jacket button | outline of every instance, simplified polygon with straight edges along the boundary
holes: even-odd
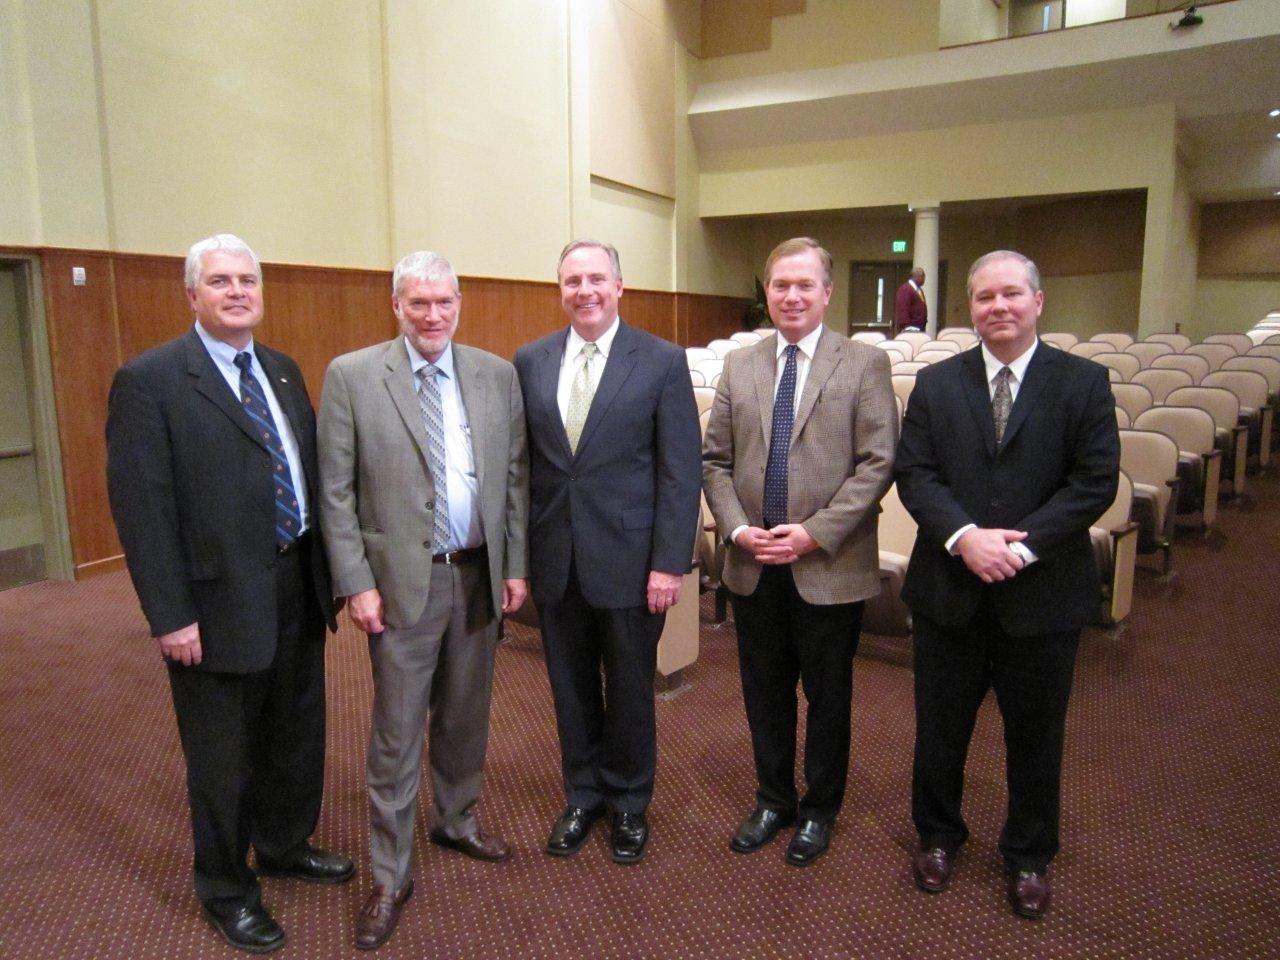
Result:
[[[431,550],[432,548],[432,541],[424,541],[423,544],[424,548]]]
[[[428,500],[430,501],[426,501],[424,505],[426,509],[431,510],[433,509],[433,501]]]
[[[991,505],[993,508],[997,508],[1001,506],[1002,501],[998,498],[991,499]]]

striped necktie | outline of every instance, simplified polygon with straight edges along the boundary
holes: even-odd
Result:
[[[447,552],[449,548],[450,532],[448,506],[444,420],[440,387],[436,375],[439,371],[437,367],[429,363],[418,370],[418,398],[424,421],[428,442],[428,461],[434,488],[433,551],[437,554]]]
[[[299,535],[302,529],[302,522],[297,494],[292,484],[292,477],[282,441],[262,387],[252,371],[252,358],[249,352],[239,352],[233,361],[240,370],[240,398],[245,411],[272,456],[276,538],[278,546],[285,547]]]

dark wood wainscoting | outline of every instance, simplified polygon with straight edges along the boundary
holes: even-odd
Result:
[[[41,258],[72,552],[78,576],[119,568],[121,550],[109,512],[105,478],[105,423],[107,396],[114,372],[123,361],[188,329],[191,321],[182,283],[182,257],[47,248],[5,248]],[[268,263],[263,265],[266,318],[260,332],[261,340],[293,356],[301,367],[314,403],[318,401],[324,370],[333,356],[393,337],[396,327],[390,304],[390,271]],[[462,277],[463,304],[457,339],[510,359],[519,346],[563,325],[556,284],[548,282]],[[739,329],[746,299],[694,294],[627,289],[620,310],[629,323],[682,345],[701,344]],[[73,285],[72,267],[86,268],[85,285]]]

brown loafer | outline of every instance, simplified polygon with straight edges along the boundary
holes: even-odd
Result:
[[[475,834],[459,838],[452,838],[443,834],[431,833],[429,838],[432,843],[460,852],[470,857],[487,862],[503,862],[511,857],[511,847],[500,838],[478,830]]]
[[[1008,878],[1008,892],[1010,903],[1015,914],[1028,919],[1038,919],[1044,916],[1050,905],[1051,891],[1046,871],[1010,871]]]
[[[928,893],[940,893],[947,889],[951,878],[954,866],[954,855],[939,847],[926,848],[918,847],[913,858],[913,873],[915,882],[918,888]]]
[[[380,946],[390,938],[398,922],[402,908],[413,893],[414,883],[412,877],[399,892],[393,894],[388,888],[382,885],[375,886],[362,907],[357,919],[355,934],[355,947],[362,950],[371,950]]]

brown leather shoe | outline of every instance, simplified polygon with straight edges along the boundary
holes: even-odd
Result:
[[[430,833],[430,842],[457,851],[476,859],[489,862],[503,862],[511,857],[511,847],[499,837],[478,830],[475,834],[460,838],[452,838],[442,834]]]
[[[915,882],[918,888],[929,893],[940,893],[947,889],[954,869],[954,856],[943,848],[937,847],[927,848],[917,847],[913,859],[913,873]]]
[[[1050,906],[1051,890],[1046,871],[1011,871],[1008,876],[1008,892],[1010,903],[1016,915],[1029,919],[1038,919],[1044,916]]]
[[[394,894],[382,885],[375,886],[361,909],[356,922],[355,945],[360,950],[371,950],[380,946],[390,938],[397,924],[403,906],[411,896],[414,888],[412,877],[399,892]]]

